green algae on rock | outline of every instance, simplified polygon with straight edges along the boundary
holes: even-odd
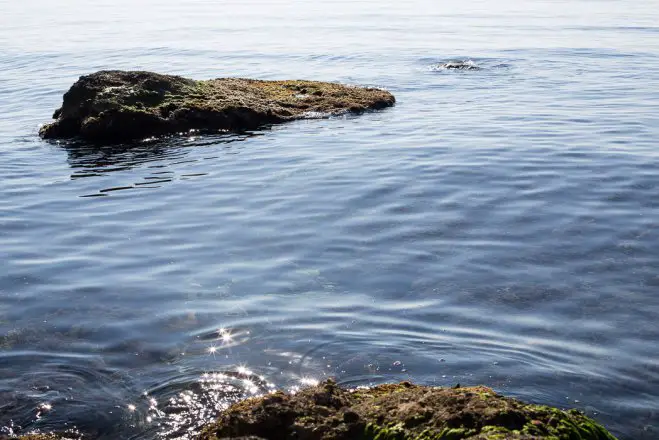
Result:
[[[372,88],[364,88],[325,82],[295,80],[283,81],[266,81],[236,78],[227,78],[199,81],[176,76],[136,71],[101,71],[80,77],[64,95],[62,107],[54,112],[55,122],[42,126],[40,136],[49,139],[79,137],[87,140],[104,142],[141,139],[153,136],[197,130],[204,131],[239,131],[255,129],[265,125],[306,118],[312,115],[334,115],[349,112],[356,113],[393,106],[395,99],[388,91]]]
[[[331,380],[317,386],[301,390],[295,394],[276,393],[236,403],[221,415],[217,421],[206,428],[200,436],[200,440],[213,440],[231,438],[322,440],[527,440],[541,439],[562,440],[616,440],[602,426],[575,410],[565,411],[550,407],[523,403],[515,399],[503,397],[486,387],[442,388],[420,386],[407,383],[382,385],[367,389],[347,390],[339,387]]]

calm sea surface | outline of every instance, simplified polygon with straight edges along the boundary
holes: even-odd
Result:
[[[627,0],[348,1],[72,0],[0,0],[0,425],[3,433],[70,429],[108,439],[187,439],[200,423],[237,398],[273,388],[289,389],[331,376],[350,386],[405,380],[434,385],[486,384],[505,394],[544,404],[583,409],[625,440],[659,439],[659,9],[655,3]],[[38,125],[48,121],[68,87],[82,74],[111,68],[151,70],[200,78],[239,76],[267,79],[303,78],[385,87],[398,97],[395,108],[358,116],[296,122],[240,136],[180,137],[132,146],[99,148],[83,144],[47,143],[37,138]],[[447,71],[437,66],[450,60],[471,60],[481,70]]]

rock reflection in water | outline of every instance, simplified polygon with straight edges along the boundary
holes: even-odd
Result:
[[[66,150],[68,163],[72,170],[71,179],[77,179],[104,176],[109,174],[142,168],[150,171],[143,181],[118,181],[113,179],[112,184],[100,188],[95,192],[82,195],[84,197],[107,196],[114,192],[130,189],[159,188],[163,184],[179,180],[185,180],[206,175],[208,173],[195,171],[176,173],[177,165],[201,162],[199,158],[189,158],[191,149],[222,147],[226,148],[231,144],[244,141],[260,134],[251,133],[207,135],[199,137],[193,134],[186,136],[174,136],[158,139],[148,139],[140,142],[109,145],[98,145],[77,141],[57,142],[57,144]],[[205,160],[218,159],[217,155],[202,158]]]

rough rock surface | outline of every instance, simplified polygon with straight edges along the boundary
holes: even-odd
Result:
[[[100,71],[82,77],[65,93],[62,107],[53,114],[55,121],[42,127],[39,134],[44,138],[67,138],[78,137],[88,140],[104,142],[140,139],[171,133],[186,132],[190,130],[211,131],[242,131],[319,114],[328,115],[350,112],[357,113],[372,109],[380,109],[393,105],[395,101],[393,95],[380,89],[355,87],[331,83],[308,81],[265,81],[235,78],[228,78],[198,81],[177,76],[135,71]]]
[[[530,440],[541,439],[564,440],[616,440],[603,427],[577,411],[564,411],[554,408],[529,404],[503,397],[486,387],[452,388],[436,388],[413,385],[409,383],[382,385],[368,389],[346,390],[339,387],[331,381],[306,389],[292,395],[279,392],[262,397],[249,399],[231,406],[214,424],[207,427],[200,438],[206,440],[233,438],[245,438],[315,440],[464,440]]]

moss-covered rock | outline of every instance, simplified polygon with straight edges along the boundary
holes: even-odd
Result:
[[[210,131],[241,131],[315,115],[331,115],[349,112],[357,113],[372,109],[379,109],[393,105],[395,101],[394,96],[383,90],[312,81],[265,81],[235,78],[228,78],[198,81],[181,77],[147,72],[101,71],[81,78],[64,94],[63,105],[53,114],[56,121],[41,127],[40,135],[45,138],[66,138],[77,137],[100,142],[140,139],[152,136],[193,130]]]
[[[509,439],[522,440],[542,439],[563,440],[616,440],[604,428],[578,411],[565,411],[545,406],[527,404],[514,399],[503,397],[486,387],[442,388],[419,386],[408,383],[382,385],[367,389],[348,390],[341,388],[330,380],[317,386],[305,389],[295,394],[276,393],[239,402],[224,412],[216,422],[205,429],[200,438],[206,440],[247,437],[267,439],[330,440],[499,440]]]

